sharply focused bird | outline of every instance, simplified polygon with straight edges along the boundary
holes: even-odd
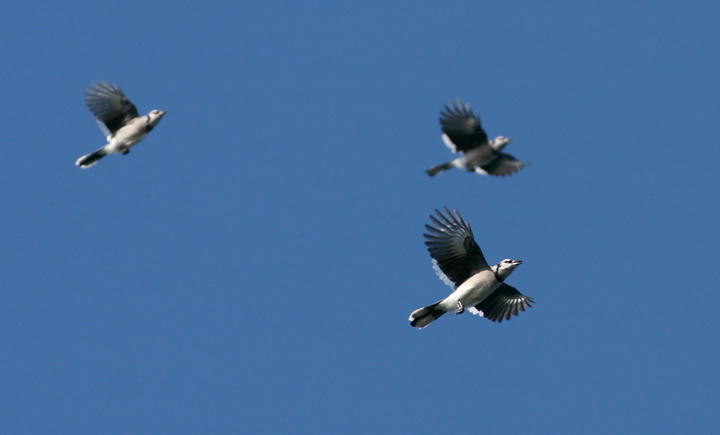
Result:
[[[451,102],[451,107],[445,106],[440,118],[441,129],[443,133],[442,138],[444,142],[453,153],[460,153],[461,157],[426,170],[427,175],[433,176],[448,169],[455,167],[485,175],[504,176],[513,174],[526,165],[509,154],[500,151],[512,140],[503,136],[499,136],[490,141],[481,126],[480,119],[472,110],[468,104],[463,104],[459,99],[457,104]]]
[[[440,278],[455,290],[447,298],[413,312],[409,318],[412,326],[421,329],[427,326],[448,311],[454,311],[457,316],[467,309],[474,314],[483,316],[492,321],[500,322],[504,319],[509,320],[512,315],[516,315],[534,302],[531,298],[522,294],[504,281],[522,261],[506,259],[491,268],[487,263],[480,248],[474,239],[470,225],[454,209],[454,215],[445,207],[445,214],[436,210],[437,217],[430,215],[433,226],[425,224],[429,234],[424,234],[429,252],[433,260],[433,267]]]
[[[102,83],[94,83],[86,89],[85,100],[86,104],[96,118],[101,129],[106,135],[107,144],[95,152],[82,156],[76,161],[76,165],[86,169],[108,154],[117,153],[128,154],[130,147],[135,145],[144,139],[147,135],[158,123],[167,111],[152,110],[148,115],[140,117],[134,104],[130,102],[118,86],[103,81]]]

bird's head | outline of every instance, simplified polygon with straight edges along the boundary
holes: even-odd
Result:
[[[494,139],[490,145],[496,151],[500,151],[512,140],[511,138],[507,138],[503,136],[499,136]]]
[[[167,111],[153,110],[147,115],[148,117],[148,122],[151,127],[154,127],[160,120]]]
[[[522,261],[520,260],[505,259],[498,263],[496,267],[495,273],[503,280],[509,276],[512,272],[518,265],[522,264]]]

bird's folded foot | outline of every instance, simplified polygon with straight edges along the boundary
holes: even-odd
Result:
[[[124,149],[120,152],[124,155],[128,154],[130,152],[129,149],[126,148]]]
[[[457,304],[457,308],[454,313],[457,315],[462,314],[465,310],[464,306],[463,306],[462,302],[458,301]]]

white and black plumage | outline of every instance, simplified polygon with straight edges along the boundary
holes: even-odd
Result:
[[[513,174],[526,165],[512,156],[500,151],[512,140],[503,136],[499,136],[490,141],[481,126],[480,119],[472,110],[468,104],[463,104],[459,99],[457,104],[451,102],[451,107],[445,106],[440,118],[441,129],[443,133],[442,138],[444,142],[453,153],[460,153],[461,157],[446,163],[431,168],[426,171],[428,175],[433,176],[448,169],[455,167],[485,175],[504,176]]]
[[[108,154],[117,153],[128,154],[130,148],[144,139],[160,120],[167,111],[152,110],[148,115],[140,117],[135,105],[129,101],[119,87],[103,81],[99,83],[94,83],[86,90],[85,99],[86,104],[96,118],[101,129],[106,135],[107,144],[94,152],[83,156],[76,161],[76,165],[86,169]]]
[[[494,321],[509,320],[512,315],[516,315],[534,302],[531,298],[524,295],[504,281],[522,261],[506,259],[491,268],[487,263],[480,248],[474,239],[469,223],[463,220],[459,213],[455,210],[453,215],[446,207],[444,214],[436,209],[437,217],[431,215],[430,219],[435,226],[425,225],[429,233],[425,233],[426,245],[433,260],[433,267],[440,278],[455,289],[448,297],[433,304],[414,311],[409,318],[412,326],[421,329],[425,327],[448,311],[454,311],[456,315],[468,310]]]

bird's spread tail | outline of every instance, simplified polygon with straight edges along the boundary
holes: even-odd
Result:
[[[107,154],[107,153],[103,147],[92,153],[83,156],[78,159],[75,164],[83,168],[88,168],[95,164],[98,161]]]
[[[409,319],[411,323],[411,326],[421,329],[427,326],[434,321],[443,315],[446,311],[438,306],[443,301],[438,301],[438,302],[423,308],[416,310],[411,314]]]
[[[440,173],[453,167],[454,167],[454,165],[452,161],[431,168],[425,171],[429,176],[434,176]]]

